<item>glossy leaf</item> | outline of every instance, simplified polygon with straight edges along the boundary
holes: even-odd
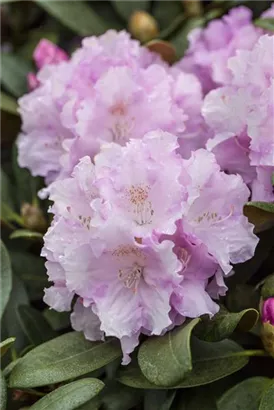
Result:
[[[272,380],[271,385],[266,388],[263,392],[260,403],[259,410],[273,410],[274,406],[274,380]]]
[[[187,374],[183,380],[173,386],[166,386],[166,388],[187,388],[205,385],[211,383],[227,376],[239,370],[248,363],[248,357],[245,356],[245,351],[237,344],[230,340],[226,340],[219,342],[211,343],[200,341],[193,337],[192,348],[192,361],[193,367],[192,371]],[[139,369],[133,366],[128,366],[128,368],[119,373],[118,380],[122,383],[132,387],[144,389],[159,389],[163,387],[152,383],[145,377]]]
[[[256,323],[258,319],[259,313],[256,309],[247,309],[237,313],[232,313],[228,311],[221,305],[220,311],[210,320],[208,317],[200,322],[193,333],[201,339],[209,342],[213,342],[220,341],[224,339],[229,338],[232,333],[237,329],[244,331],[249,331]]]
[[[247,202],[244,207],[244,215],[248,217],[249,222],[253,223],[255,226],[254,232],[257,233],[268,229],[274,226],[274,204],[266,202]]]
[[[1,100],[0,98],[1,106],[1,110],[2,110],[11,114],[17,115],[18,117],[19,113],[17,111],[18,106],[17,105],[16,100],[6,94],[7,93],[1,92]]]
[[[1,410],[5,410],[6,409],[7,397],[7,390],[5,378],[1,370],[0,371],[0,400]]]
[[[113,6],[122,18],[127,22],[129,18],[135,10],[136,11],[141,11],[139,10],[148,11],[149,9],[150,3],[151,2],[146,0],[140,1],[136,1],[132,0],[128,1],[115,0],[111,0]]]
[[[30,231],[25,229],[15,230],[10,236],[10,239],[16,239],[21,238],[29,240],[37,240],[41,241],[43,240],[43,236],[41,233],[37,232]]]
[[[97,395],[103,388],[104,384],[101,380],[90,378],[86,378],[65,385],[58,388],[45,396],[30,407],[30,410],[72,410],[76,409]]]
[[[167,333],[166,335],[157,337],[151,337],[141,345],[138,355],[138,362],[141,370],[147,379],[151,382],[160,386],[172,386],[181,380],[182,380],[186,373],[192,369],[192,363],[190,345],[190,339],[192,331],[199,321],[199,319],[195,319],[187,324]]]
[[[17,312],[20,324],[24,332],[28,338],[31,343],[36,346],[45,342],[57,336],[57,335],[40,312],[33,308],[26,305],[22,305],[17,308]]]
[[[1,75],[1,82],[10,93],[16,97],[19,97],[27,91],[27,75],[31,70],[31,66],[24,60],[14,54],[2,53],[1,56],[2,61],[1,62],[1,66],[2,70]]]
[[[100,368],[113,361],[121,355],[120,345],[118,340],[112,339],[102,342],[88,342],[81,333],[71,332],[56,338],[39,346],[27,353],[14,369],[11,374],[10,379],[10,387],[24,388],[41,386],[49,384],[56,383],[78,377]]]
[[[14,343],[15,339],[14,337],[11,337],[5,340],[0,343],[0,347],[1,357],[7,352],[13,343]]]
[[[254,23],[256,26],[268,31],[274,32],[274,18],[264,18],[262,19],[256,19]]]
[[[36,0],[36,2],[50,14],[58,20],[65,26],[69,28],[78,34],[83,36],[94,35],[99,35],[104,33],[108,28],[104,21],[92,10],[92,7],[89,7],[87,3],[78,0],[66,2],[62,1],[54,1]]]
[[[12,274],[10,258],[7,250],[5,246],[1,240],[1,280],[0,287],[1,291],[0,306],[0,318],[1,318],[9,299],[12,287]]]
[[[229,389],[227,392],[225,392],[218,402],[218,408],[222,410],[258,410],[263,392],[269,383],[269,379],[264,377],[254,377],[245,380]]]

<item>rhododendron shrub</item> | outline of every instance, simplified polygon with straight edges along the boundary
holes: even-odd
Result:
[[[29,408],[34,409],[146,410],[205,409],[273,410],[274,304],[274,36],[274,6],[267,2],[221,2],[145,0],[141,2],[119,1],[90,2],[74,1],[2,2],[1,6],[2,38],[1,109],[3,128],[1,184],[2,199],[1,228],[1,301],[0,305],[2,370],[0,379],[1,409]]]

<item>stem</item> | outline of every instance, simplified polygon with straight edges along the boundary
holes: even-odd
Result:
[[[250,357],[254,356],[269,357],[269,355],[266,351],[257,349],[258,350],[254,349],[255,350],[245,350],[243,354],[243,352],[238,352],[233,355],[234,356],[250,356]]]

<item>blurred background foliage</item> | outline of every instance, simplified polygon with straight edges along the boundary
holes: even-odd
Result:
[[[43,234],[50,222],[50,217],[47,213],[48,202],[39,200],[37,193],[44,183],[40,178],[33,178],[26,169],[20,169],[17,163],[16,138],[20,130],[20,118],[17,112],[17,99],[27,91],[26,73],[34,70],[32,58],[33,51],[40,39],[47,38],[70,53],[79,46],[82,36],[100,35],[109,29],[129,30],[133,36],[149,47],[160,52],[171,62],[182,57],[188,45],[187,34],[192,28],[205,26],[211,20],[221,16],[234,6],[244,4],[252,10],[254,19],[270,6],[271,1],[116,1],[24,1],[0,0],[1,18],[1,215],[2,239],[5,245],[1,247],[2,270],[1,285],[2,289],[1,302],[1,341],[8,339],[1,348],[5,354],[2,359],[1,367],[7,377],[18,360],[34,347],[70,331],[69,314],[50,311],[42,301],[43,289],[47,283],[44,261],[40,256]],[[217,410],[217,398],[221,397],[221,410],[258,410],[257,396],[261,394],[263,386],[274,376],[273,361],[267,357],[254,357],[244,369],[233,375],[204,387],[182,390],[146,390],[130,388],[113,381],[113,376],[119,366],[119,360],[92,372],[91,377],[100,377],[107,385],[103,395],[96,401],[84,393],[92,386],[78,385],[82,397],[87,397],[87,404],[81,407],[80,401],[75,408],[64,403],[60,408],[66,410],[72,408],[118,410],[140,409],[151,410],[194,410],[198,409]],[[259,289],[265,277],[274,272],[274,229],[268,229],[274,222],[264,210],[251,209],[253,220],[258,221],[257,231],[261,241],[252,260],[235,267],[236,274],[228,280],[230,290],[224,300],[222,314],[217,320],[218,326],[211,328],[199,326],[195,334],[207,341],[221,340],[225,335],[219,331],[225,327],[228,334],[246,349],[262,349],[259,325],[244,333],[239,332],[243,318],[250,321],[244,330],[248,330],[255,321],[253,308],[258,309],[260,296]],[[10,389],[4,398],[5,380],[2,379],[2,410],[6,401],[8,410],[26,409],[40,398],[55,390],[61,384],[53,382],[39,388],[16,388]],[[228,310],[232,313],[242,312],[240,316],[228,316]],[[56,400],[63,400],[68,392],[64,392]],[[55,409],[52,403],[47,405],[50,410]],[[241,403],[240,407],[235,405],[236,400]],[[232,389],[222,395],[230,386]],[[268,410],[272,407],[263,407]]]

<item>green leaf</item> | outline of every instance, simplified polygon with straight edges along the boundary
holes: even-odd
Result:
[[[273,410],[274,406],[274,380],[272,380],[271,385],[263,391],[263,392],[259,408],[259,410]]]
[[[127,22],[129,18],[135,10],[136,11],[148,11],[150,6],[150,1],[144,0],[135,1],[133,0],[126,1],[116,0],[111,0],[112,3],[114,7],[121,17]]]
[[[255,26],[259,27],[265,30],[272,31],[273,33],[274,29],[274,18],[259,18],[254,21]]]
[[[31,253],[17,250],[15,251],[11,251],[10,254],[12,268],[15,274],[22,279],[27,289],[29,296],[31,300],[37,300],[43,298],[43,290],[48,284],[48,280],[44,263],[44,259]]]
[[[238,313],[232,313],[230,312],[222,306],[221,306],[220,310],[212,319],[206,318],[200,322],[194,331],[194,333],[197,337],[201,339],[209,342],[213,342],[220,341],[227,338],[237,329],[244,331],[248,331],[255,325],[257,321],[259,316],[259,312],[254,309],[247,309],[242,311]]]
[[[1,78],[1,82],[10,93],[16,97],[19,97],[27,91],[27,74],[32,70],[31,66],[24,60],[14,54],[2,53],[1,56],[2,59],[1,64],[2,69]]]
[[[253,308],[258,308],[259,305],[260,295],[259,293],[253,286],[244,284],[239,284],[230,290],[229,290],[226,296],[226,305],[230,311],[236,312],[240,312],[246,309]]]
[[[266,202],[247,202],[244,207],[244,214],[253,225],[254,223],[255,227],[254,232],[256,233],[261,232],[270,228],[274,225],[274,204]]]
[[[10,206],[3,202],[1,202],[1,220],[7,223],[11,222],[15,222],[20,225],[23,225],[23,220],[20,216],[20,215],[13,211],[13,210]]]
[[[1,342],[0,345],[1,357],[9,350],[10,346],[14,343],[15,339],[14,337],[11,337]]]
[[[6,337],[15,337],[16,339],[14,343],[14,346],[17,351],[19,351],[24,348],[25,348],[28,343],[28,341],[20,325],[16,312],[18,306],[22,304],[28,304],[29,302],[28,296],[26,292],[25,288],[21,280],[17,277],[14,274],[12,279],[13,283],[12,289],[9,301],[3,317],[3,322],[7,330],[7,334]]]
[[[238,371],[248,363],[248,357],[245,356],[245,351],[237,344],[230,340],[226,340],[219,342],[211,343],[200,341],[193,337],[192,346],[192,361],[193,367],[192,371],[188,373],[182,381],[173,386],[166,386],[166,388],[187,388],[205,385],[225,377]],[[128,368],[120,373],[118,379],[121,383],[132,387],[144,389],[156,389],[163,388],[152,383],[141,373],[140,369],[129,365]]]
[[[72,410],[76,409],[97,395],[103,388],[104,384],[101,380],[92,378],[86,378],[65,385],[58,388],[45,396],[30,407],[30,410]]]
[[[10,180],[7,174],[1,169],[1,175],[0,173],[1,179],[1,200],[11,208],[13,207],[12,189],[12,185]]]
[[[29,240],[43,240],[43,234],[39,233],[40,232],[35,232],[24,229],[20,229],[15,231],[10,235],[10,239],[14,239],[23,238]]]
[[[9,299],[12,287],[12,275],[10,258],[7,250],[5,246],[1,240],[1,280],[0,287],[1,291],[0,312],[0,318],[1,318]]]
[[[1,101],[0,99],[1,105],[1,110],[2,110],[11,114],[17,115],[18,116],[19,114],[17,110],[18,107],[16,101],[11,97],[6,94],[7,93],[1,92]]]
[[[17,309],[18,318],[22,328],[31,343],[36,346],[41,344],[57,336],[56,332],[52,329],[46,320],[40,312],[33,308],[29,306],[25,305],[20,305]]]
[[[253,377],[248,379],[247,379],[231,388],[226,392],[223,395],[218,402],[218,408],[222,410],[258,410],[262,393],[269,383],[269,379],[264,377]]]
[[[41,386],[49,384],[56,383],[78,377],[100,368],[113,361],[121,355],[120,345],[118,340],[114,339],[107,340],[106,342],[88,342],[81,333],[75,332],[71,332],[58,337],[35,348],[26,354],[14,369],[11,374],[10,379],[10,387],[24,388]]]
[[[176,393],[175,391],[163,390],[147,390],[145,391],[144,404],[144,410],[170,410],[172,404],[174,400]]]
[[[1,370],[0,371],[0,400],[1,410],[5,410],[6,409],[7,397],[7,390],[5,378]]]
[[[52,309],[46,309],[43,311],[43,315],[52,328],[53,329],[57,331],[58,330],[62,330],[68,328],[70,325],[70,313],[68,312],[58,312]]]
[[[179,397],[176,397],[176,402],[179,406],[175,409],[186,410],[217,410],[217,405],[216,400],[213,393],[210,388],[210,385],[205,387],[201,387],[197,389],[192,389],[184,390],[183,392],[179,392]]]
[[[172,0],[167,2],[162,1],[158,1],[153,3],[153,15],[156,19],[159,24],[161,29],[166,29],[169,25],[173,23],[176,18],[183,12],[182,4],[181,3],[177,1]]]
[[[173,386],[181,380],[183,379],[184,375],[192,369],[191,353],[190,346],[190,339],[192,331],[199,321],[199,319],[194,319],[186,325],[179,327],[163,336],[150,338],[141,345],[138,355],[138,362],[141,370],[147,379],[151,382],[160,386]]]
[[[270,298],[270,297],[274,297],[274,274],[270,275],[269,275],[265,280],[261,290],[261,295],[264,300]]]
[[[101,406],[107,410],[128,410],[134,408],[141,401],[142,397],[142,393],[140,390],[131,388],[120,384],[113,380],[111,380],[106,386],[100,397]]]
[[[102,34],[109,28],[101,18],[92,9],[88,4],[82,1],[70,1],[68,2],[58,1],[36,0],[37,5],[38,4],[50,14],[62,23],[62,24],[78,34],[83,36],[94,35],[98,35]]]

